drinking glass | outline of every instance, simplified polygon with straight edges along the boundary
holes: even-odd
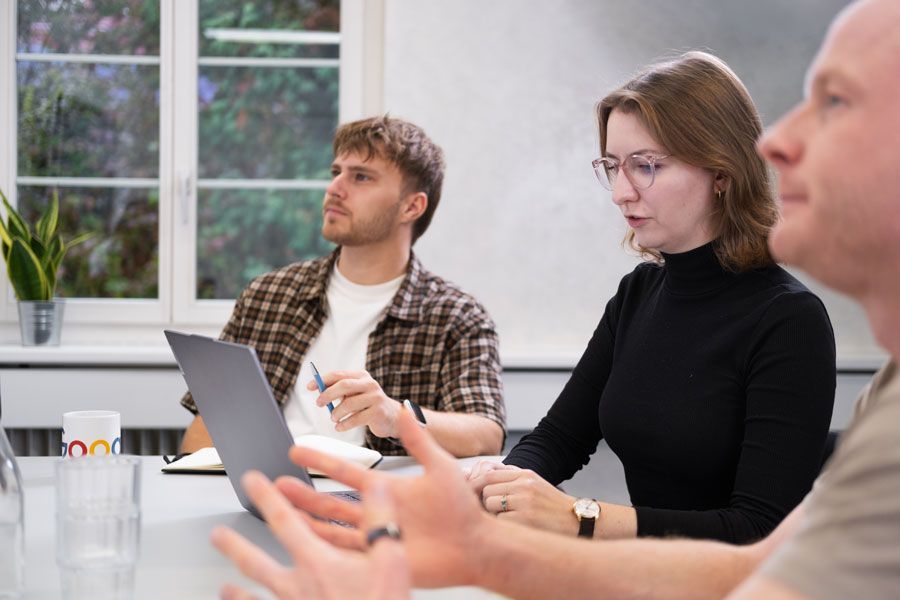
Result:
[[[69,599],[124,599],[133,597],[135,568],[138,556],[140,536],[140,459],[128,456],[88,456],[73,460],[61,460],[56,463],[57,539],[56,547],[57,563],[60,569],[63,597]]]

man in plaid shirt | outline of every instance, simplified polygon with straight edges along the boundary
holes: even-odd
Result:
[[[292,264],[254,279],[241,294],[220,339],[254,346],[293,435],[315,433],[369,446],[385,454],[405,454],[396,440],[398,416],[406,399],[421,407],[430,432],[446,450],[457,456],[499,454],[505,438],[505,417],[496,331],[488,313],[474,298],[424,269],[412,251],[412,245],[426,231],[440,198],[444,169],[443,153],[418,126],[386,115],[340,126],[333,142],[332,180],[324,195],[322,236],[339,246],[329,257]],[[196,416],[184,435],[183,452],[213,444],[189,392],[181,403]],[[319,364],[327,390],[319,395],[308,364]]]

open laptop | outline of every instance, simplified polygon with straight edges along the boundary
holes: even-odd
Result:
[[[293,444],[293,438],[273,395],[270,385],[254,349],[249,346],[215,340],[208,337],[165,330],[165,335],[205,424],[240,503],[255,516],[263,518],[241,486],[241,478],[246,471],[254,469],[263,473],[271,480],[284,475],[295,477],[314,488],[312,480],[306,469],[293,463],[288,457],[288,450]],[[335,492],[334,494],[358,500],[358,492]]]

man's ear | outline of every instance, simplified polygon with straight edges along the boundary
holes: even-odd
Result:
[[[403,206],[401,213],[401,220],[403,223],[412,222],[418,219],[425,211],[428,205],[428,198],[426,193],[421,191],[409,195],[404,199]]]

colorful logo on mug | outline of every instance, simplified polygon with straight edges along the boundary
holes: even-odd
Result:
[[[111,445],[107,440],[99,439],[94,440],[88,445],[87,441],[77,440],[72,440],[68,442],[61,441],[61,457],[78,457],[88,455],[114,455],[121,454],[121,438],[116,436]]]

